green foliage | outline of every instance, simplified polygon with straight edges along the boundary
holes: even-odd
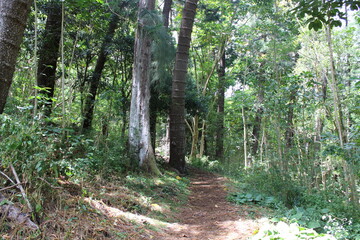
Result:
[[[0,152],[1,166],[6,167],[11,163],[30,180],[35,180],[39,177],[57,178],[61,176],[72,177],[84,177],[104,169],[104,163],[97,157],[101,155],[94,145],[94,142],[83,135],[78,135],[73,129],[64,129],[54,124],[18,117],[4,115],[0,115],[0,135],[3,136],[0,142],[1,154]],[[108,158],[109,169],[114,167],[114,163],[111,163],[111,157]]]
[[[272,208],[280,208],[282,203],[274,197],[272,196],[268,196],[261,193],[233,193],[227,198],[231,201],[237,204],[255,204]]]
[[[240,180],[239,188],[241,191],[229,194],[229,200],[238,204],[254,204],[269,207],[276,210],[272,222],[285,222],[308,229],[313,229],[322,234],[330,234],[338,239],[357,239],[359,235],[360,216],[357,207],[343,201],[343,197],[335,194],[329,191],[308,191],[299,185],[297,181],[291,180],[290,176],[286,176],[277,171],[270,171],[270,172],[259,170],[251,172],[246,172],[241,176],[238,175],[235,179]],[[275,235],[284,238],[282,231],[278,231]],[[316,232],[314,236],[318,236]]]
[[[309,24],[309,29],[313,29],[316,31],[322,28],[323,24],[328,25],[332,27],[341,27],[342,23],[340,19],[344,19],[347,17],[345,11],[344,13],[343,7],[349,7],[353,11],[357,11],[360,7],[360,1],[348,0],[331,0],[327,1],[315,0],[300,0],[298,6],[293,9],[297,14],[300,18],[304,18],[306,14],[311,17],[307,21]]]
[[[183,178],[175,175],[173,173],[165,172],[162,176],[157,178],[149,177],[138,175],[126,175],[124,186],[130,189],[138,194],[148,203],[143,206],[139,205],[133,205],[130,210],[140,213],[144,214],[149,211],[149,205],[158,204],[162,205],[163,204],[169,205],[169,209],[174,209],[177,205],[185,201],[189,193],[188,186],[190,182],[187,178]],[[167,217],[158,212],[158,217],[162,218]]]
[[[330,235],[320,234],[310,228],[310,229],[302,227],[295,223],[289,224],[281,221],[276,224],[267,224],[260,229],[258,233],[254,236],[249,239],[254,240],[258,240],[262,239],[271,240],[304,239],[310,239],[335,240],[336,238]]]
[[[190,159],[189,163],[193,166],[201,169],[205,169],[209,171],[219,172],[223,172],[223,168],[218,160],[209,160],[209,158],[205,156],[201,158],[199,158],[197,157],[193,159]]]

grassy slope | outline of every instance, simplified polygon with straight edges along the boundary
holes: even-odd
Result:
[[[48,188],[47,192],[38,215],[41,230],[36,232],[30,232],[19,226],[14,226],[2,219],[0,223],[0,234],[3,239],[106,239],[151,239],[160,228],[173,221],[174,211],[180,206],[186,202],[188,193],[187,189],[189,181],[185,178],[181,178],[170,172],[166,172],[163,176],[156,178],[146,177],[139,175],[131,175],[120,177],[113,177],[106,180],[100,178],[82,182],[77,184],[68,180],[59,180],[60,188]],[[12,201],[16,202],[17,197],[13,196]]]

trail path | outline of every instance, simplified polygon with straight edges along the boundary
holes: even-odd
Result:
[[[230,203],[226,199],[227,193],[225,188],[226,178],[206,172],[195,170],[192,171],[191,184],[190,188],[191,192],[188,204],[183,207],[181,211],[177,214],[178,223],[174,223],[170,227],[166,229],[164,235],[159,239],[168,240],[174,240],[178,239],[191,240],[233,240],[246,239],[254,233],[259,227],[259,221],[255,219],[260,218],[259,213],[255,211],[249,206],[236,206]]]

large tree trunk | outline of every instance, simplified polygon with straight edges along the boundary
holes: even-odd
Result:
[[[45,116],[49,117],[51,113],[52,109],[52,99],[54,95],[56,76],[55,77],[56,72],[57,64],[59,53],[59,49],[61,34],[61,25],[62,11],[61,4],[57,2],[49,2],[46,7],[47,15],[47,19],[42,44],[39,50],[39,60],[37,72],[37,85],[42,88],[47,88],[39,92],[44,96],[45,103],[40,103],[40,106],[45,106],[44,112]]]
[[[216,128],[217,126],[216,135],[216,151],[215,155],[218,160],[222,160],[224,155],[224,115],[225,93],[225,84],[226,64],[226,60],[225,51],[223,51],[222,56],[220,60],[220,65],[218,71],[218,76],[219,80],[218,87],[217,110],[217,123]]]
[[[93,117],[95,102],[96,97],[101,77],[107,58],[109,52],[108,49],[111,43],[117,27],[118,26],[119,18],[116,14],[113,14],[109,23],[108,29],[103,42],[99,55],[92,77],[90,82],[90,86],[89,93],[86,99],[85,103],[85,107],[83,119],[83,129],[88,131],[91,127]]]
[[[0,114],[3,112],[15,69],[16,60],[20,47],[24,31],[32,0],[10,0],[12,1],[1,0],[0,3]]]
[[[134,167],[139,167],[148,172],[156,175],[161,174],[156,165],[154,151],[151,144],[149,103],[150,99],[150,76],[149,76],[151,65],[151,38],[145,29],[149,26],[146,20],[146,15],[155,8],[155,0],[140,0],[139,5],[138,23],[135,40],[132,91],[130,113],[129,142],[131,162]]]
[[[172,101],[170,113],[170,159],[169,164],[181,173],[186,173],[185,164],[185,92],[186,78],[188,63],[189,51],[191,39],[191,35],[197,7],[198,0],[186,0],[184,8],[179,36],[173,75],[172,90]]]

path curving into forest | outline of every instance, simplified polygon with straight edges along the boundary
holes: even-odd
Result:
[[[198,170],[192,170],[192,172],[189,201],[177,215],[178,222],[170,225],[165,231],[164,235],[158,239],[167,240],[185,239],[188,240],[233,240],[246,239],[252,235],[259,227],[259,223],[260,215],[247,206],[237,206],[231,203],[226,200],[227,194],[225,184],[227,180],[223,177],[211,173]]]

